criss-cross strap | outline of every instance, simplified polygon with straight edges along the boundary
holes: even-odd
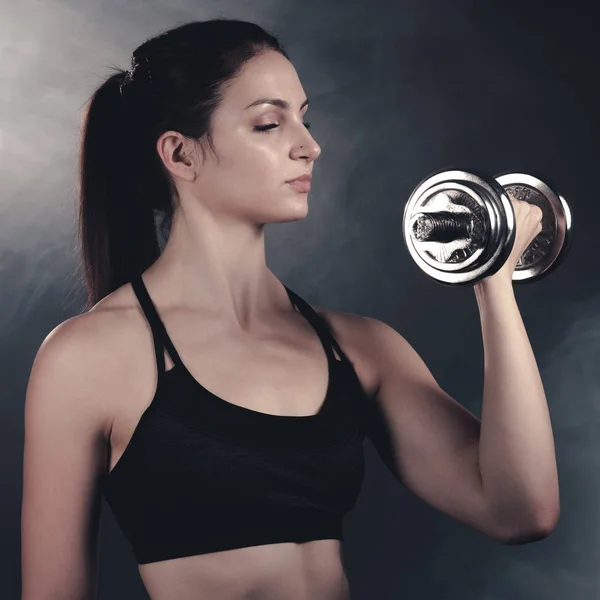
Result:
[[[334,336],[325,318],[317,313],[312,306],[297,294],[286,286],[284,286],[291,301],[311,324],[317,332],[322,341],[326,351],[331,358],[338,361],[333,353],[332,348],[333,347],[342,361],[350,362],[343,351]]]
[[[153,335],[158,371],[159,375],[165,372],[164,349],[165,346],[173,362],[181,364],[181,360],[170,338],[154,304],[148,292],[141,275],[131,280],[131,284],[150,326]]]

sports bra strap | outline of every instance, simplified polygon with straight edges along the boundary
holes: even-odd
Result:
[[[145,285],[141,274],[131,280],[131,284],[151,328],[154,341],[155,351],[159,375],[165,372],[164,349],[165,346],[173,362],[183,364],[170,338]],[[342,361],[350,362],[333,335],[325,318],[316,312],[311,305],[290,289],[284,285],[291,301],[311,324],[319,336],[326,352],[330,359],[337,361],[331,347],[333,347]]]
[[[149,294],[143,281],[142,274],[131,280],[131,284],[146,317],[150,325],[153,336],[157,363],[159,375],[165,372],[164,350],[165,346],[173,362],[181,364],[181,360],[174,346],[169,337],[165,327]]]
[[[335,338],[325,318],[317,313],[310,304],[301,298],[300,296],[284,285],[289,297],[292,302],[308,320],[315,329],[322,340],[326,351],[331,358],[337,361],[331,349],[332,345],[339,357],[341,361],[350,362]]]

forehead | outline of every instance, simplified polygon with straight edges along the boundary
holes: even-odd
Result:
[[[249,114],[258,111],[261,107],[253,107],[245,110],[248,105],[260,98],[267,97],[280,98],[289,102],[293,111],[297,111],[306,97],[297,73],[291,62],[279,53],[274,51],[268,51],[249,60],[239,74],[230,84],[224,96],[223,101],[224,108],[242,111]],[[269,105],[262,105],[263,108]]]

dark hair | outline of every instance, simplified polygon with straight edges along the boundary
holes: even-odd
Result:
[[[93,94],[89,100],[82,129],[79,170],[78,247],[89,309],[105,296],[147,269],[160,255],[159,234],[166,238],[176,206],[177,197],[173,181],[156,150],[156,142],[163,132],[172,129],[190,138],[207,141],[212,151],[211,118],[223,95],[226,84],[239,73],[247,61],[266,50],[274,50],[289,58],[279,41],[258,25],[240,20],[215,19],[187,23],[163,32],[144,42],[133,53],[130,71],[116,69]]]

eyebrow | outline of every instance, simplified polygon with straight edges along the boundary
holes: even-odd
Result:
[[[281,108],[286,110],[290,109],[290,104],[286,101],[282,99],[276,98],[260,98],[246,107],[246,109],[262,104],[270,104]],[[307,98],[300,107],[300,110],[310,102]]]

